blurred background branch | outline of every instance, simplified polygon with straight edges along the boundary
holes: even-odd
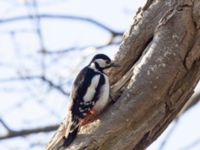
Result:
[[[53,21],[54,20],[61,20],[66,21],[64,20],[68,21],[72,20],[73,21],[79,21],[88,23],[98,27],[103,30],[107,31],[108,32],[113,36],[122,36],[123,34],[123,32],[119,32],[115,31],[111,28],[107,26],[100,22],[90,18],[79,16],[65,15],[49,14],[37,14],[37,19],[49,19]],[[0,24],[12,23],[18,21],[23,21],[28,19],[32,19],[31,20],[35,17],[31,16],[26,15],[22,16],[19,16],[11,18],[1,19],[0,20]],[[37,23],[38,25],[38,20]]]
[[[0,140],[11,138],[18,137],[26,136],[32,134],[34,134],[42,132],[48,132],[53,131],[57,129],[59,125],[58,124],[56,125],[52,125],[44,127],[40,127],[32,129],[26,129],[18,131],[8,130],[9,131],[8,133],[4,135],[0,135]]]

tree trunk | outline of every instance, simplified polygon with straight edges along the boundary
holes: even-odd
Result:
[[[165,129],[176,116],[192,94],[195,87],[200,77],[200,27],[200,0],[148,0],[145,6],[139,10],[128,32],[125,33],[124,38],[116,55],[115,60],[121,67],[116,70],[111,70],[109,72],[112,85],[112,96],[118,101],[108,109],[100,116],[100,120],[82,128],[79,135],[69,148],[73,150],[83,149],[92,150],[96,149],[101,150],[122,150],[143,149],[150,145]]]

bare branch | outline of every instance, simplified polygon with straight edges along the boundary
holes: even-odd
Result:
[[[108,46],[115,45],[117,45],[121,42],[110,42],[112,43],[108,43],[101,45],[95,45],[97,46],[93,45],[94,46],[90,45],[92,46],[86,45],[88,46],[75,47],[77,46],[67,48],[62,50],[58,50],[50,51],[46,50],[45,52],[41,51],[38,52],[43,53],[45,53],[50,55],[67,53],[68,52],[72,51],[85,49],[89,47],[95,48],[96,49],[100,49],[104,48]]]
[[[181,150],[187,150],[192,148],[200,144],[200,136],[198,139],[189,144],[185,146],[184,147],[184,148],[179,149]]]
[[[0,122],[5,128],[6,129],[10,132],[12,131],[10,127],[4,122],[2,118],[0,118]]]
[[[32,18],[35,24],[36,28],[36,33],[37,33],[40,44],[42,50],[45,51],[44,43],[43,38],[41,27],[41,23],[39,15],[38,8],[37,0],[32,0],[34,1],[28,1],[27,5],[29,3],[30,3],[30,7],[34,8],[33,9],[33,12],[29,14],[30,18]]]
[[[10,34],[23,33],[35,33],[35,29],[27,29],[24,28],[20,29],[16,29],[6,30],[0,31],[0,34]]]
[[[24,80],[32,80],[39,79],[43,76],[37,75],[32,75],[34,76],[29,76],[17,77],[13,77],[2,79],[0,79],[0,82],[4,83],[5,82],[19,81],[19,80],[23,81]]]
[[[40,127],[31,129],[27,129],[18,131],[13,131],[13,130],[4,135],[0,135],[0,140],[2,140],[10,138],[19,137],[26,136],[32,134],[34,134],[42,132],[49,132],[57,129],[58,127],[58,125],[56,124],[54,125],[47,126],[45,127]]]
[[[64,95],[69,96],[69,93],[65,92],[60,85],[58,85],[54,83],[50,80],[45,77],[45,76],[36,75],[34,76],[29,76],[15,77],[4,79],[0,79],[0,82],[4,82],[2,83],[7,82],[18,81],[33,80],[38,80],[38,79],[46,83],[51,87],[62,93]]]
[[[55,89],[56,89],[62,93],[63,94],[67,96],[69,96],[69,93],[65,92],[61,87],[61,86],[55,84],[50,80],[48,79],[44,76],[43,75],[40,79],[43,81],[44,81],[49,84],[49,86],[54,88]]]
[[[65,20],[69,20],[82,21],[95,25],[104,30],[111,33],[112,35],[119,36],[123,35],[123,32],[119,32],[115,31],[111,28],[101,23],[100,22],[90,18],[78,16],[66,15],[44,14],[38,14],[37,18],[38,17],[40,19],[53,19],[57,20],[60,19]],[[30,16],[23,15],[25,16],[20,16],[9,18],[4,19],[0,19],[0,24],[11,23],[11,22],[20,21],[24,20],[31,19]]]

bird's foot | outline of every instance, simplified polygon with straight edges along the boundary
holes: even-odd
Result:
[[[80,124],[80,126],[83,126],[92,122],[93,121],[93,117],[96,113],[96,111],[93,107],[93,109],[89,111],[89,112],[85,118],[81,119]]]

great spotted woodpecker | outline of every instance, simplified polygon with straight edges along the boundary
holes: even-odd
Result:
[[[104,72],[105,69],[116,66],[109,57],[103,54],[96,54],[93,58],[89,64],[84,68],[80,72],[75,80],[70,96],[70,102],[69,111],[67,116],[57,132],[61,132],[55,135],[52,140],[48,145],[47,150],[60,150],[64,149],[70,145],[76,137],[80,127],[90,122],[92,117],[93,116],[102,112],[105,107],[109,102],[110,87],[107,75]]]

